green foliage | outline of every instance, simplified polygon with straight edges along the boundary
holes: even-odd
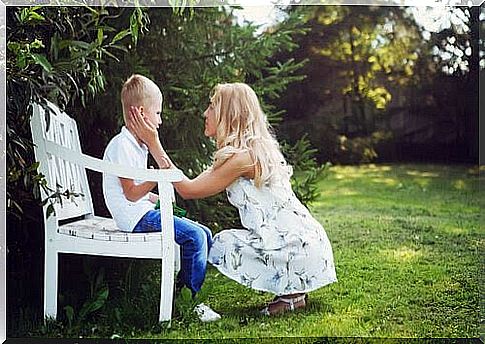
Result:
[[[302,47],[296,51],[283,56],[287,58],[309,59],[301,71],[308,76],[303,82],[290,86],[279,104],[281,108],[288,108],[287,120],[284,126],[284,135],[292,142],[296,142],[303,132],[308,132],[312,143],[319,148],[319,160],[349,163],[373,160],[377,157],[376,139],[372,137],[375,132],[390,131],[389,124],[386,119],[389,115],[390,104],[394,101],[394,106],[400,102],[401,89],[415,86],[416,82],[415,76],[417,61],[423,48],[423,42],[420,29],[406,10],[399,7],[329,6],[309,6],[303,8],[306,23],[311,29],[308,35],[295,37],[295,41]],[[347,147],[341,145],[340,136],[346,136],[350,141],[355,139],[355,143]]]
[[[176,297],[175,302],[175,316],[178,322],[185,323],[189,323],[193,321],[196,316],[194,309],[200,302],[200,295],[197,295],[196,298],[192,298],[192,293],[189,288],[184,287]]]
[[[354,162],[363,163],[368,163],[373,161],[378,155],[375,148],[380,144],[387,142],[392,138],[392,134],[388,132],[377,131],[366,137],[360,137],[348,138],[344,135],[340,136],[340,161],[344,163],[350,163]]]
[[[41,206],[48,203],[47,214],[54,213],[54,202],[62,203],[65,198],[74,199],[80,195],[69,190],[70,185],[48,185],[44,175],[37,173],[39,163],[34,160],[30,128],[31,101],[40,102],[46,109],[48,122],[51,114],[43,99],[48,99],[61,107],[80,108],[106,88],[104,70],[108,61],[119,61],[133,43],[133,37],[143,32],[148,22],[144,10],[81,7],[26,7],[22,8],[8,7],[7,12],[7,111],[6,122],[7,144],[7,213],[10,260],[42,260],[43,237],[40,233],[43,225]],[[65,310],[73,331],[97,313],[106,300],[108,290],[95,287],[82,307],[76,305],[82,292],[78,289],[77,296]],[[31,279],[31,271],[27,267],[20,273],[26,285]],[[48,323],[44,329],[64,327]],[[48,196],[41,201],[41,190]],[[34,289],[40,289],[40,285],[34,285]],[[41,310],[37,309],[35,313],[40,314]]]
[[[359,101],[367,100],[373,103],[376,109],[384,109],[392,98],[383,81],[378,78],[383,75],[402,86],[410,82],[413,74],[413,66],[418,57],[420,32],[406,13],[401,9],[383,8],[319,7],[314,12],[313,17],[324,32],[332,32],[327,42],[321,44],[317,44],[314,48],[317,53],[339,63],[339,67],[346,77],[346,83],[341,91]],[[333,16],[339,19],[330,21],[326,18]]]
[[[327,163],[319,165],[316,160],[315,155],[318,150],[311,147],[311,144],[306,134],[292,146],[286,143],[281,147],[288,161],[291,161],[295,174],[291,181],[293,190],[301,202],[307,205],[316,200],[320,195],[316,182],[322,179],[326,176],[331,164]]]
[[[186,9],[188,9],[191,17],[194,13],[194,6],[196,6],[197,5],[199,1],[197,0],[170,0],[168,1],[173,10],[174,14],[181,15],[185,12]]]
[[[74,333],[78,333],[83,326],[90,321],[91,318],[104,307],[107,301],[109,293],[109,288],[104,279],[105,273],[103,268],[99,269],[94,269],[94,265],[92,264],[92,260],[87,259],[83,263],[83,269],[88,279],[90,287],[89,297],[76,312],[75,308],[77,307],[71,305],[67,305],[63,307],[67,321],[67,326],[66,326],[68,334]]]
[[[138,8],[132,14],[124,9],[115,15],[105,8],[95,9],[85,6],[52,8],[44,7],[9,8],[7,12],[8,33],[7,38],[7,118],[6,122],[7,140],[7,212],[17,215],[21,214],[23,206],[37,201],[40,195],[40,187],[47,191],[43,177],[37,173],[34,160],[30,129],[30,101],[37,101],[43,104],[42,98],[46,98],[63,107],[70,102],[74,105],[84,104],[88,96],[92,97],[105,89],[105,80],[101,66],[110,60],[119,61],[119,56],[126,52],[127,48],[121,44],[122,37],[129,35],[135,38],[146,25],[148,17]],[[112,24],[129,20],[137,24],[128,34],[118,35]],[[57,199],[58,195],[50,199]]]
[[[109,289],[105,287],[97,292],[92,299],[87,300],[83,305],[79,311],[80,312],[76,315],[73,307],[69,305],[65,306],[64,309],[68,323],[68,333],[76,333],[80,328],[86,320],[87,317],[97,311],[103,307],[108,297]]]
[[[75,203],[77,197],[81,197],[85,195],[84,194],[71,191],[68,187],[63,192],[62,189],[63,187],[59,184],[56,185],[56,191],[45,185],[47,184],[42,174],[38,174],[33,178],[42,178],[41,184],[44,188],[45,192],[50,195],[42,201],[42,207],[49,203],[46,213],[47,218],[52,214],[56,215],[55,214],[55,208],[54,206],[57,202],[62,208],[63,204],[63,198],[71,201]],[[35,164],[39,165],[37,161]]]

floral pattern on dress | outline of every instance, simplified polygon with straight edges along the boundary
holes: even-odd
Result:
[[[321,224],[313,218],[306,207],[302,205],[293,192],[289,183],[274,186],[257,188],[252,180],[240,177],[226,189],[229,202],[238,209],[244,229],[233,229],[225,230],[215,235],[213,244],[208,257],[209,262],[225,275],[247,287],[280,295],[308,292],[337,281],[331,244]]]

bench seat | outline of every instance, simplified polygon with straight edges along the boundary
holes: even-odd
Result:
[[[95,240],[106,241],[131,242],[138,242],[161,241],[160,233],[155,232],[147,233],[133,233],[122,231],[117,227],[114,219],[95,216],[92,218],[84,219],[59,226],[57,232],[61,234],[82,238]]]

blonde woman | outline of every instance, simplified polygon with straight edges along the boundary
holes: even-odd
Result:
[[[226,190],[229,202],[238,209],[244,229],[225,230],[215,235],[208,261],[226,276],[250,288],[275,294],[275,298],[261,311],[265,314],[272,315],[306,306],[306,293],[336,281],[336,276],[331,245],[324,230],[297,198],[291,188],[290,181],[292,170],[283,157],[278,143],[270,131],[269,125],[254,91],[245,83],[217,84],[212,93],[209,106],[205,112],[205,135],[215,139],[217,148],[212,166],[194,179],[187,178],[173,185],[183,199],[205,198]],[[168,161],[175,168],[161,146],[156,129],[143,119],[137,109],[132,109],[132,128],[146,144],[157,162],[162,166]]]

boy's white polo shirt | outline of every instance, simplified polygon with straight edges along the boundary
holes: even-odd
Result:
[[[134,228],[139,221],[149,210],[154,209],[154,204],[149,201],[148,194],[136,202],[132,202],[127,199],[124,194],[119,177],[103,173],[103,193],[106,205],[117,225],[121,231],[132,232]],[[121,132],[110,141],[104,153],[103,159],[118,164],[135,168],[147,168],[148,150],[145,144],[140,145],[135,138],[126,127],[122,127]],[[144,180],[134,180],[135,184],[140,184]]]

